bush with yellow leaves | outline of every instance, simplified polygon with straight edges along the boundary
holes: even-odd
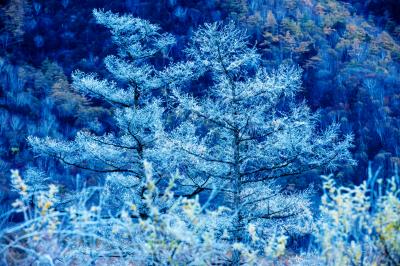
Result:
[[[325,260],[325,265],[400,265],[400,180],[397,174],[386,180],[378,179],[379,170],[374,174],[369,170],[369,177],[367,181],[358,186],[350,187],[338,187],[335,183],[331,176],[324,176],[324,195],[322,196],[321,215],[321,219],[319,225],[320,230],[317,234],[317,239],[321,246],[322,252],[322,256]]]
[[[143,199],[146,213],[139,213],[138,206],[127,201],[117,214],[112,214],[102,199],[101,187],[87,187],[78,192],[74,198],[66,199],[64,195],[59,195],[58,186],[50,185],[48,190],[36,192],[27,185],[17,170],[12,170],[12,185],[19,195],[18,199],[12,204],[12,212],[23,213],[23,222],[7,227],[0,231],[0,264],[5,265],[146,265],[192,265],[229,264],[236,249],[242,253],[242,262],[248,265],[270,265],[285,253],[286,237],[282,235],[275,236],[271,239],[261,239],[257,234],[257,228],[251,224],[247,225],[250,242],[242,243],[234,243],[230,241],[230,233],[225,230],[221,232],[221,224],[230,212],[227,208],[221,207],[215,210],[208,210],[209,201],[202,205],[197,198],[187,198],[174,196],[173,190],[175,178],[171,178],[168,185],[161,191],[152,178],[152,169],[150,164],[145,162],[147,184]]]

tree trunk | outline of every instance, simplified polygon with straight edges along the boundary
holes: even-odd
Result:
[[[234,141],[233,145],[234,151],[234,159],[233,174],[232,176],[234,196],[233,197],[233,204],[234,204],[233,208],[235,211],[235,216],[233,224],[234,235],[234,241],[240,244],[243,240],[243,216],[241,208],[241,188],[242,190],[241,183],[240,170],[239,141],[239,129],[234,134]],[[236,266],[240,265],[241,255],[240,251],[234,249],[232,256],[232,265]]]

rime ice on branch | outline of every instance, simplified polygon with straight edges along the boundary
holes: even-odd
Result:
[[[109,103],[113,108],[114,119],[118,128],[116,132],[98,136],[86,130],[78,132],[74,141],[64,141],[47,138],[30,137],[29,142],[37,153],[57,158],[65,164],[92,171],[107,174],[106,186],[114,206],[119,206],[126,201],[132,201],[139,204],[144,191],[143,182],[144,178],[143,167],[143,159],[156,163],[162,155],[155,151],[156,144],[163,131],[163,124],[160,117],[164,111],[159,100],[151,97],[152,91],[158,89],[162,86],[162,80],[159,73],[151,63],[150,59],[161,54],[166,55],[170,46],[175,43],[172,35],[160,33],[159,27],[145,20],[130,16],[94,10],[93,13],[98,23],[110,29],[113,40],[118,48],[118,54],[106,57],[104,61],[107,69],[112,75],[114,80],[103,79],[94,74],[75,71],[72,76],[74,89],[89,97],[97,98]]]
[[[189,195],[216,188],[220,191],[221,201],[232,209],[231,218],[226,218],[225,225],[233,242],[245,242],[250,238],[245,229],[249,223],[254,223],[262,236],[270,236],[279,231],[288,230],[293,232],[306,230],[312,219],[309,208],[311,203],[309,190],[295,193],[286,191],[279,180],[300,175],[313,169],[334,169],[344,163],[354,163],[348,150],[352,141],[352,136],[338,137],[338,125],[333,125],[322,132],[317,129],[318,115],[312,113],[304,102],[296,103],[295,96],[301,86],[301,71],[296,67],[283,65],[269,74],[264,68],[257,50],[249,45],[245,33],[231,24],[225,25],[215,23],[206,25],[195,32],[186,53],[199,76],[211,75],[212,83],[205,91],[205,98],[198,98],[184,94],[179,89],[174,90],[174,96],[178,104],[178,114],[185,114],[187,119],[174,130],[170,136],[165,152],[173,151],[173,160],[188,179],[183,180],[181,185],[186,187]],[[234,264],[238,265],[240,260],[240,251],[233,254]]]

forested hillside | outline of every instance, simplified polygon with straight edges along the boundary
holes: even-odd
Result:
[[[400,4],[395,0],[249,0],[75,1],[6,0],[0,4],[0,248],[1,265],[133,264],[138,265],[304,265],[397,265],[400,261],[400,181],[397,170],[400,159]]]

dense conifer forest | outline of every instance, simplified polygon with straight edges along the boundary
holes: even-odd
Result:
[[[92,0],[5,0],[0,3],[0,265],[400,265],[400,98],[400,2],[396,0],[136,0],[113,1]]]

